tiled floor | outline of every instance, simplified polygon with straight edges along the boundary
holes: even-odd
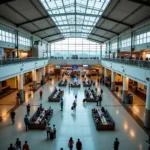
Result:
[[[0,100],[0,116],[6,116],[6,113],[16,105],[16,95],[18,91],[17,89],[16,91],[15,91],[1,99]],[[28,96],[30,92],[32,96],[33,94],[33,92],[29,90],[30,88],[29,89],[29,84],[32,84],[30,83],[24,86],[24,90],[26,91],[26,95],[25,95],[27,102],[29,98]]]
[[[65,90],[64,97],[64,111],[61,112],[59,103],[52,103],[48,102],[48,97],[55,87],[55,83],[54,79],[52,82],[49,81],[43,86],[40,88],[44,91],[42,100],[39,99],[39,90],[34,93],[31,98],[26,101],[26,103],[20,106],[16,111],[16,121],[15,125],[11,125],[10,117],[0,124],[0,150],[5,150],[11,142],[13,144],[18,136],[21,140],[23,144],[25,140],[27,140],[32,150],[60,150],[60,146],[64,148],[64,150],[69,150],[68,145],[68,138],[73,137],[75,143],[79,137],[83,144],[83,150],[113,150],[113,143],[115,138],[118,137],[120,142],[119,150],[147,150],[148,146],[145,141],[148,138],[145,132],[141,128],[122,106],[114,97],[106,87],[102,87],[104,92],[103,97],[102,105],[108,109],[114,120],[116,124],[116,131],[96,131],[94,123],[92,117],[91,113],[91,109],[97,105],[94,103],[87,103],[85,106],[82,101],[84,97],[84,87],[78,88],[74,88],[69,90],[68,87],[64,88],[60,88]],[[26,113],[26,109],[25,104],[28,102],[32,105],[31,110],[31,117],[41,102],[46,109],[50,106],[54,109],[54,113],[52,118],[50,122],[52,126],[52,124],[56,124],[57,132],[57,138],[52,141],[46,140],[46,131],[35,130],[31,130],[25,133],[25,129],[23,119]],[[73,112],[71,109],[75,94],[78,95],[76,112]],[[97,85],[99,90],[101,86]],[[75,145],[73,149],[75,150]]]
[[[133,96],[133,104],[128,104],[128,106],[134,113],[136,115],[144,122],[145,112],[145,101],[144,101],[132,92],[130,90],[129,93],[131,93]],[[121,92],[114,92],[120,97],[122,97],[120,93]],[[120,91],[122,88],[122,86],[118,86],[119,88]]]

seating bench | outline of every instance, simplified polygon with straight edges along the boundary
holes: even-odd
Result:
[[[46,128],[46,119],[48,123],[49,122],[53,114],[53,110],[51,109],[47,109],[49,110],[44,109],[43,110],[39,115],[37,112],[37,110],[34,115],[30,118],[28,128],[31,129],[38,129],[45,130]],[[33,121],[33,119],[34,118],[37,120]],[[45,110],[46,110],[46,115],[45,113]]]
[[[74,88],[81,87],[81,85],[79,84],[71,84],[71,87]]]
[[[56,89],[55,89],[48,98],[48,101],[51,102],[60,102],[61,98],[63,97],[64,91],[60,91]]]
[[[98,112],[96,112],[92,110],[92,114],[95,125],[97,130],[114,130],[115,128],[115,123],[112,118],[108,111],[109,110],[105,110],[105,112],[100,112],[103,114],[99,115],[99,110],[96,111]]]
[[[66,86],[67,85],[67,81],[65,81],[61,80],[58,84],[58,86]]]

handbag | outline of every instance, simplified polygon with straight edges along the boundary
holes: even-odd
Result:
[[[71,109],[72,110],[75,108],[72,106]]]

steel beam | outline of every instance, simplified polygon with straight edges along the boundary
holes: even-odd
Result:
[[[44,31],[49,29],[53,29],[58,27],[71,26],[75,26],[75,24],[61,24],[63,25],[59,25],[46,28],[42,29],[32,32],[32,34],[34,34],[38,32]],[[112,33],[116,35],[119,35],[119,33],[113,31],[103,28],[95,26],[94,28],[106,31]],[[86,25],[76,24],[76,26],[81,26],[90,27],[94,27],[91,25]]]
[[[43,37],[42,38],[42,39],[49,38],[50,37],[59,35],[64,34],[70,33],[74,34],[78,33],[77,34],[79,33],[80,34],[86,34],[94,36],[101,38],[103,38],[109,40],[111,40],[109,38],[102,36],[94,34],[90,34],[85,32],[61,32],[63,33],[59,33],[51,35],[50,35]]]
[[[103,16],[100,18],[104,19],[114,22],[127,26],[131,28],[134,27],[132,25],[119,21],[114,19]]]
[[[48,27],[43,29],[41,29],[30,33],[34,34],[38,32],[39,32],[51,29],[57,28],[57,26],[50,26],[52,27]]]
[[[65,38],[60,38],[55,40],[49,41],[48,42],[50,43],[62,40]]]
[[[100,17],[101,15],[94,14],[90,14],[80,13],[60,13],[58,14],[52,14],[49,16],[54,17],[61,16],[74,15],[85,16],[96,17]]]
[[[0,5],[4,4],[15,1],[17,0],[0,0]]]
[[[106,31],[112,33],[116,35],[119,35],[119,33],[113,31],[103,28],[96,26],[94,28]]]
[[[38,21],[49,18],[51,16],[47,15],[49,16],[46,16],[38,18],[24,22],[20,23],[16,25],[17,27],[30,23],[34,23],[32,22]]]
[[[86,39],[99,43],[104,43],[104,42],[97,40],[89,38]]]
[[[89,35],[90,37],[90,35],[95,36],[109,40],[111,39],[100,35],[90,33]]]
[[[140,4],[150,7],[150,1],[149,0],[145,1],[141,0],[129,0],[129,1]]]
[[[50,35],[40,38],[43,39],[55,36],[60,35],[62,35],[62,33],[58,33],[56,34]]]

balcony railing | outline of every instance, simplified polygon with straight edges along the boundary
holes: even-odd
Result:
[[[106,58],[101,59],[104,60],[116,63],[121,63],[122,64],[134,66],[142,68],[150,69],[150,60],[143,60],[129,59],[120,59]]]
[[[90,59],[93,60],[91,59],[95,60],[99,60],[101,58],[97,57],[57,57],[51,56],[50,59],[55,59],[68,60],[73,60],[71,59],[75,60],[73,59],[78,60],[88,60]]]
[[[49,58],[45,57],[39,58],[35,57],[30,57],[26,58],[13,58],[2,60],[0,60],[0,66],[8,65],[20,63],[29,62],[34,61],[45,60]]]

